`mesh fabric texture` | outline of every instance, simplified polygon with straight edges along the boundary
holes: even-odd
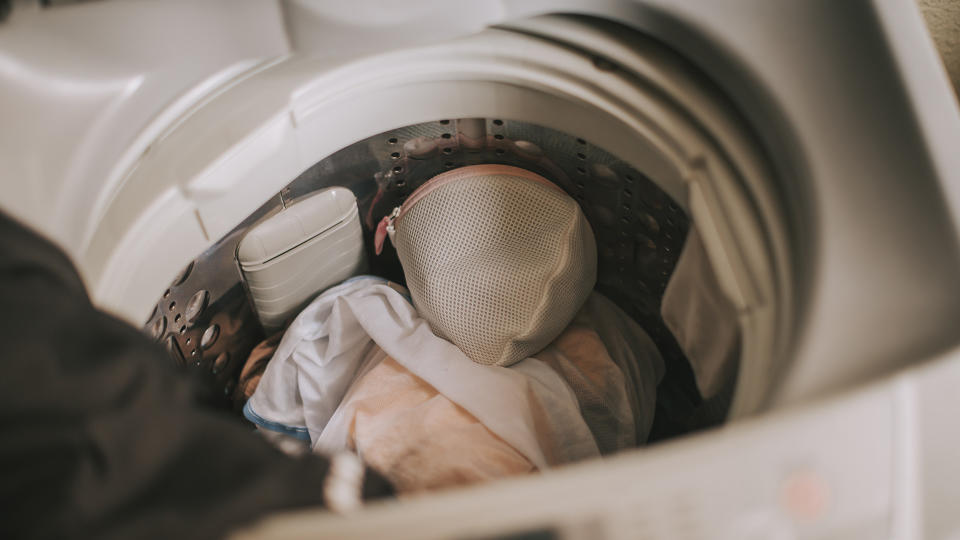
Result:
[[[419,198],[396,219],[393,238],[415,306],[437,335],[454,343],[471,359],[479,364],[508,366],[540,351],[564,330],[587,298],[596,281],[596,247],[593,233],[578,204],[559,188],[527,170],[501,165],[476,165],[444,173],[423,186]]]

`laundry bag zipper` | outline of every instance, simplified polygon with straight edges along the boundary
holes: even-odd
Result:
[[[505,165],[477,165],[460,168],[438,175],[420,186],[399,206],[395,207],[392,211],[379,222],[375,233],[374,242],[375,254],[380,255],[387,237],[393,242],[396,228],[396,222],[417,203],[433,191],[443,186],[467,177],[472,177],[476,167],[484,167],[486,174],[505,174],[518,177],[562,191],[560,187],[539,175],[522,168]]]

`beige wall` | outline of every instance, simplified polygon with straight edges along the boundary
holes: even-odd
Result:
[[[955,90],[960,94],[960,0],[918,0],[922,12],[949,74]]]

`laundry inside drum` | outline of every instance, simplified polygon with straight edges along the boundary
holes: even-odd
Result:
[[[377,254],[378,225],[425,182],[446,172],[479,165],[507,165],[546,178],[578,204],[592,231],[596,248],[596,295],[624,317],[624,325],[648,338],[651,353],[662,359],[662,371],[649,387],[655,390],[655,408],[642,439],[618,445],[592,431],[600,447],[622,451],[723,423],[733,394],[737,365],[738,329],[730,306],[720,305],[723,297],[688,212],[641,171],[580,136],[505,118],[453,118],[402,127],[357,142],[316,163],[185,268],[165,293],[145,327],[149,336],[167,344],[175,361],[207,377],[227,406],[238,412],[248,403],[292,320],[320,294],[335,287],[360,287],[357,276],[373,276],[405,295],[406,278],[395,249],[387,240]],[[601,392],[593,394],[576,385],[588,384],[590,389],[619,384],[643,370],[622,363],[611,370],[587,374],[578,382],[567,379],[584,417],[608,405]],[[385,355],[378,359],[378,384],[391,387],[404,377],[405,365]],[[420,378],[415,389],[396,388],[398,397],[437,390]],[[708,317],[727,318],[702,337],[692,336]],[[712,359],[708,371],[692,369],[689,352]],[[608,341],[596,354],[619,355],[615,349],[639,342],[620,339],[617,346]],[[447,423],[466,410],[452,402]],[[390,429],[389,422],[369,423],[370,431]],[[637,350],[629,362],[647,362]],[[356,377],[374,372],[367,362]],[[639,399],[636,389],[625,392],[629,399]],[[392,418],[402,426],[402,415]]]

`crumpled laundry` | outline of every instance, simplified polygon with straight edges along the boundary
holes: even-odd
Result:
[[[599,455],[597,446],[581,415],[573,392],[555,372],[541,362],[520,362],[512,369],[494,369],[473,363],[457,347],[433,334],[424,320],[418,316],[408,299],[380,278],[362,277],[330,289],[316,299],[293,321],[265,372],[256,391],[244,409],[247,418],[262,427],[310,442],[313,451],[332,452],[346,448],[349,420],[338,407],[352,381],[389,356],[469,412],[540,468]]]
[[[723,291],[718,278],[712,267],[706,248],[696,227],[691,229],[675,270],[665,290],[661,310],[664,321],[686,355],[693,370],[699,390],[704,398],[715,396],[731,385],[737,369],[741,347],[741,335],[737,308]]]
[[[664,364],[658,349],[652,340],[640,326],[612,302],[598,293],[593,292],[567,329],[543,351],[533,357],[554,369],[572,389],[577,397],[581,412],[596,440],[601,453],[606,454],[645,443],[650,430],[656,406],[656,388],[664,374]]]
[[[568,329],[542,352],[509,368],[476,365],[452,344],[435,336],[398,287],[379,278],[365,277],[353,279],[322,294],[294,320],[243,412],[263,430],[323,453],[351,449],[393,481],[401,492],[447,487],[538,470],[634,446],[646,439],[653,416],[656,387],[664,368],[655,346],[641,328],[606,299],[594,292]]]

